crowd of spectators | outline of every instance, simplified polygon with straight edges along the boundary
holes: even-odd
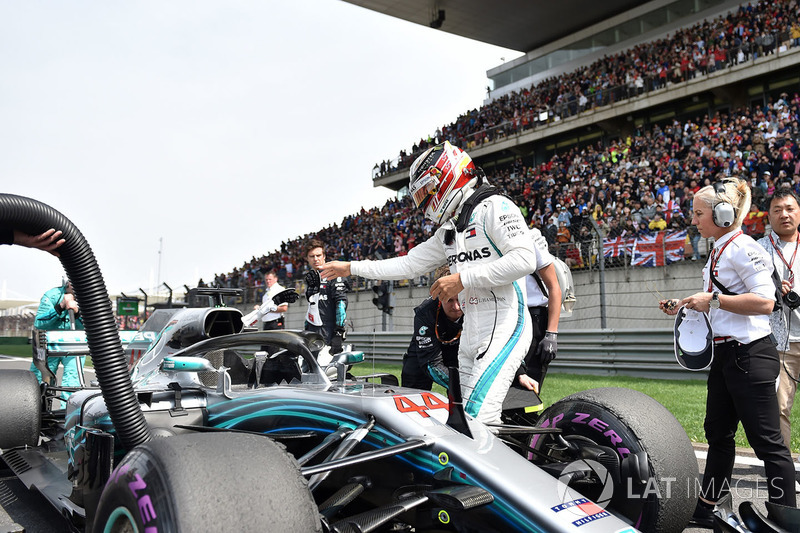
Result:
[[[263,274],[275,269],[283,286],[293,286],[301,281],[306,268],[305,245],[314,237],[326,243],[326,254],[329,259],[357,260],[362,259],[377,259],[407,254],[408,250],[432,234],[433,226],[414,209],[409,199],[405,197],[401,199],[390,199],[383,206],[365,209],[319,231],[282,242],[279,250],[258,258],[254,257],[229,273],[216,275],[213,282],[216,286],[231,287],[263,287]]]
[[[764,105],[638,129],[629,136],[567,150],[538,165],[525,165],[519,158],[507,168],[494,173],[489,180],[517,202],[531,227],[539,228],[556,253],[575,267],[585,266],[590,257],[573,251],[596,239],[595,225],[604,238],[647,236],[660,231],[688,229],[690,244],[686,251],[694,260],[699,258],[696,229],[690,225],[692,196],[700,188],[723,176],[735,175],[749,180],[753,189],[753,207],[744,225],[745,230],[756,237],[764,233],[766,200],[778,186],[789,186],[800,194],[800,96],[784,93]],[[328,244],[327,254],[330,259],[358,260],[402,255],[432,234],[434,229],[406,198],[387,201],[383,206],[361,211],[315,233],[284,241],[278,251],[250,260],[229,273],[215,276],[214,284],[232,287],[257,287],[263,283],[263,273],[275,268],[282,283],[290,286],[301,279],[305,268],[304,245],[312,238],[319,238]]]
[[[800,45],[800,6],[797,0],[778,0],[774,2],[762,1],[741,6],[737,11],[681,29],[661,39],[637,45],[630,49],[606,56],[574,71],[549,78],[521,91],[504,95],[481,107],[464,113],[455,122],[438,128],[432,137],[424,138],[414,145],[410,152],[401,151],[396,162],[384,161],[376,165],[374,172],[380,174],[408,167],[418,154],[434,141],[448,141],[467,150],[504,136],[533,128],[540,124],[562,119],[584,111],[676,84],[784,49]]]
[[[800,168],[798,114],[800,97],[785,94],[763,106],[640,128],[627,137],[574,148],[554,155],[544,164],[526,165],[520,159],[489,177],[519,204],[530,226],[539,228],[555,252],[574,267],[586,266],[593,256],[586,252],[598,234],[605,239],[640,237],[663,231],[687,229],[687,255],[699,260],[698,233],[690,224],[692,195],[701,187],[722,176],[735,175],[748,179],[753,187],[753,208],[745,221],[744,230],[757,237],[766,230],[765,199],[779,186],[790,186],[800,193]],[[373,169],[376,176],[408,166],[420,152],[445,139],[467,150],[500,136],[537,126],[537,122],[558,120],[582,111],[681,82],[790,47],[800,46],[800,0],[780,0],[743,5],[734,12],[684,28],[666,37],[605,57],[577,70],[547,79],[522,91],[505,95],[478,109],[474,109],[415,144],[409,152],[401,151],[397,162],[383,161]],[[304,244],[314,237],[328,243],[327,257],[348,260],[391,257],[403,254],[431,235],[434,228],[413,209],[407,197],[387,201],[383,206],[363,210],[319,231],[282,242],[280,249],[249,261],[228,273],[215,275],[214,285],[232,287],[262,287],[264,272],[275,269],[284,285],[300,284],[305,269]]]
[[[658,231],[687,229],[690,243],[687,250],[695,260],[700,257],[697,249],[698,233],[690,224],[692,197],[700,188],[724,176],[736,176],[749,180],[753,191],[753,206],[745,221],[744,230],[757,238],[764,233],[766,226],[766,199],[778,186],[788,186],[800,193],[800,126],[800,96],[783,93],[778,99],[763,106],[654,126],[650,129],[639,129],[631,136],[614,140],[606,146],[599,144],[576,148],[555,155],[544,164],[532,167],[518,165],[496,179],[522,206],[532,226],[539,228],[563,259],[570,244],[579,244],[593,239],[593,219],[604,238],[649,236]],[[582,257],[571,257],[573,265],[585,263]]]

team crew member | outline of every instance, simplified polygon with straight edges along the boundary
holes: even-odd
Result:
[[[713,507],[730,487],[735,454],[735,434],[740,421],[757,456],[764,462],[770,501],[795,507],[794,470],[790,453],[781,436],[775,381],[779,373],[778,353],[770,335],[769,315],[774,307],[775,287],[771,278],[773,267],[769,256],[763,248],[741,231],[741,223],[750,206],[750,189],[744,181],[734,178],[702,188],[694,197],[692,222],[704,238],[714,238],[714,247],[703,270],[703,290],[677,302],[666,300],[660,302],[660,308],[669,315],[675,315],[681,306],[701,312],[708,312],[714,336],[714,358],[708,375],[706,411],[704,426],[709,449],[698,503],[693,520],[698,524],[713,528]]]
[[[31,248],[37,248],[48,252],[56,256],[60,255],[55,250],[65,242],[65,239],[61,238],[62,232],[54,229],[50,229],[38,235],[34,236],[26,234],[20,231],[14,230],[10,227],[4,225],[0,225],[0,245],[10,245],[14,244]]]
[[[345,332],[346,311],[348,302],[346,295],[350,287],[346,279],[342,277],[321,275],[319,271],[325,261],[324,243],[318,239],[314,239],[308,244],[306,257],[311,270],[307,273],[305,278],[307,285],[306,295],[308,302],[308,309],[305,322],[305,330],[319,332],[324,338],[326,343],[331,347],[330,354],[341,353]]]
[[[431,287],[431,296],[443,302],[458,295],[464,314],[464,324],[459,349],[459,368],[466,413],[485,423],[499,423],[503,400],[528,349],[531,339],[531,326],[521,279],[536,268],[536,257],[530,233],[517,205],[483,182],[483,176],[465,152],[445,142],[428,149],[411,165],[409,193],[418,208],[423,210],[427,219],[440,226],[433,237],[409,250],[407,255],[380,261],[331,262],[324,265],[321,272],[325,276],[346,276],[351,274],[373,279],[402,279],[421,275],[446,262],[454,273],[437,280]]]
[[[277,275],[273,269],[265,274],[265,282],[267,289],[262,299],[262,305],[253,307],[263,309],[265,312],[262,317],[262,330],[266,331],[271,330],[284,329],[284,313],[288,311],[288,304],[275,305],[272,301],[273,297],[286,289],[277,282]]]
[[[401,386],[427,390],[431,390],[433,381],[449,389],[449,367],[458,367],[458,349],[462,328],[463,314],[457,297],[453,297],[442,303],[438,300],[429,298],[414,309],[414,331],[407,352],[404,356],[401,377]],[[449,275],[449,269],[437,276]]]
[[[531,316],[533,329],[532,340],[522,366],[518,371],[516,384],[525,388],[539,392],[543,383],[549,364],[557,355],[557,335],[562,297],[562,292],[556,273],[553,258],[548,249],[548,244],[537,228],[530,230],[534,237],[537,271],[525,277],[528,310]]]
[[[68,281],[60,286],[49,290],[42,296],[33,326],[39,330],[57,330],[84,329],[80,316],[79,306],[74,296],[72,284]],[[81,380],[79,375],[83,370],[85,357],[70,356],[52,357],[47,357],[46,365],[54,376],[57,372],[59,365],[63,365],[63,371],[61,385],[65,387],[81,387]],[[41,373],[33,362],[30,369],[36,376],[40,383],[43,379]],[[62,398],[66,399],[70,394],[62,393]],[[70,316],[69,310],[73,312],[74,322]]]
[[[800,204],[796,195],[789,188],[779,188],[770,199],[768,215],[772,232],[758,241],[770,255],[774,266],[782,282],[781,293],[785,295],[792,291],[797,292],[800,281],[800,260],[797,256],[800,242],[800,233],[797,228],[800,223]],[[797,386],[796,380],[800,374],[800,308],[792,309],[785,303],[782,307],[782,317],[776,311],[771,318],[773,332],[778,341],[778,348],[783,356],[777,392],[782,437],[787,447],[791,449],[791,428],[790,417]]]

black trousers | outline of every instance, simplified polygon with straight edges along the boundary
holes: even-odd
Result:
[[[527,307],[532,319],[533,332],[532,339],[528,352],[525,357],[525,361],[527,369],[526,374],[538,382],[541,391],[542,384],[546,375],[548,365],[542,363],[539,357],[535,354],[538,344],[545,337],[548,319],[548,307]]]
[[[758,457],[765,463],[769,501],[792,507],[796,506],[795,473],[790,452],[782,439],[776,391],[776,381],[780,367],[778,353],[769,336],[748,344],[743,344],[733,341],[715,346],[714,360],[710,369],[707,385],[707,398],[704,428],[709,448],[702,485],[702,497],[716,503],[723,495],[731,490],[731,479],[735,456],[735,434],[740,420],[750,444]]]
[[[432,390],[433,380],[427,369],[427,364],[422,364],[416,355],[406,353],[403,358],[401,374],[401,383],[403,387],[409,387],[428,391]]]
[[[263,331],[275,330],[284,329],[284,323],[283,318],[279,318],[271,321],[267,321],[263,322]]]

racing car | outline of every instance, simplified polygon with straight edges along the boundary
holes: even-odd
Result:
[[[538,396],[509,395],[502,424],[487,427],[465,414],[455,371],[448,396],[398,386],[395,378],[383,375],[353,379],[346,370],[364,359],[360,351],[344,351],[323,368],[316,357],[325,345],[320,335],[308,332],[244,330],[239,309],[218,306],[161,310],[143,330],[159,332],[147,338],[142,355],[129,372],[100,270],[85,239],[66,217],[36,200],[0,194],[0,222],[32,234],[57,226],[66,238],[60,258],[74,286],[81,309],[99,386],[74,391],[63,410],[55,410],[47,399],[56,393],[25,371],[0,371],[4,401],[0,406],[0,456],[27,487],[42,494],[77,531],[322,531],[326,532],[419,531],[677,532],[685,529],[694,508],[697,465],[690,442],[677,420],[653,398],[628,389],[595,389],[569,396],[542,410]]]

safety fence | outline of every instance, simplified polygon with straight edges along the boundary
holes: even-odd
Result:
[[[705,372],[693,372],[682,369],[675,360],[673,348],[673,329],[660,328],[648,330],[644,329],[616,330],[609,329],[573,330],[560,330],[558,337],[558,356],[550,365],[550,373],[589,374],[599,376],[627,376],[656,379],[705,379]],[[347,342],[353,344],[354,349],[365,352],[366,360],[386,364],[400,364],[410,341],[411,332],[386,333],[382,332],[368,333],[355,332],[348,335]]]
[[[707,256],[712,244],[706,239],[698,237],[687,240],[686,231],[657,231],[648,236],[609,239],[603,238],[600,230],[593,229],[582,242],[554,242],[550,247],[551,254],[564,260],[574,273],[597,271],[601,268],[601,255],[603,260],[602,268],[626,270],[634,268],[661,267],[696,257],[702,259]],[[250,305],[261,302],[266,289],[264,285],[256,286],[239,286],[242,290],[241,296],[229,298],[228,305],[235,306]],[[410,279],[393,281],[393,291],[416,287],[429,287],[433,281],[433,272]],[[372,288],[381,282],[352,275],[349,279],[352,293],[367,291],[369,299],[373,296]],[[306,286],[304,280],[300,278],[295,280],[281,280],[285,287],[294,287],[301,295],[305,294]],[[590,223],[586,222],[587,227],[593,227]]]

